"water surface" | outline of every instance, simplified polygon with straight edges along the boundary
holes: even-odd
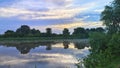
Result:
[[[88,45],[84,43],[84,44],[80,42],[69,42],[66,41],[62,42],[42,42],[29,44],[29,43],[12,44],[0,44],[0,68],[76,68],[75,63],[78,63],[78,58],[80,58],[84,57],[89,54],[89,50],[88,52],[89,47]]]

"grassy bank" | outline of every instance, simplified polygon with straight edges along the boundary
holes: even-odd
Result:
[[[84,42],[88,43],[90,41],[87,39],[79,39],[71,38],[67,38],[53,37],[39,37],[41,38],[37,37],[23,37],[21,38],[0,38],[0,43],[31,43],[35,42],[33,43],[37,42],[35,43],[40,42],[44,42],[42,41],[47,42],[52,42],[50,41],[55,42],[61,42],[65,41],[72,42]]]

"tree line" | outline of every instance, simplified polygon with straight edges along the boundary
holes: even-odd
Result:
[[[70,37],[73,38],[88,38],[90,33],[95,32],[97,32],[104,33],[105,31],[106,30],[101,27],[88,29],[87,27],[87,29],[80,27],[74,29],[73,33],[70,33],[69,29],[65,28],[63,29],[62,34],[59,34],[53,33],[51,28],[46,28],[46,32],[43,33],[39,30],[34,29],[36,28],[31,29],[28,25],[23,25],[15,31],[11,30],[7,30],[3,35],[0,36],[3,37],[57,37],[70,38]]]

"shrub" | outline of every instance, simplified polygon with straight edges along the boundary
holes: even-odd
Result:
[[[115,55],[119,55],[120,53],[120,34],[114,34],[112,37],[112,38],[108,44],[108,49],[110,53],[111,51],[111,54]]]
[[[96,33],[91,33],[90,35],[90,39],[91,51],[95,53],[99,53],[101,51],[106,51],[104,50],[108,47],[107,46],[106,44],[107,44],[109,40],[107,35],[105,33],[101,33],[95,32]]]

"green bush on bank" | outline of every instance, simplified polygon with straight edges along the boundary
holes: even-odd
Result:
[[[101,51],[105,51],[105,50],[107,47],[106,43],[107,44],[109,40],[107,37],[109,37],[104,33],[94,32],[96,33],[92,33],[90,34],[90,38],[91,50],[90,51],[95,53],[99,53]]]
[[[116,55],[114,56],[120,55],[120,34],[114,34],[111,39],[109,43],[108,44],[108,49],[110,53],[111,51],[111,54]]]
[[[120,52],[120,34],[115,34],[110,37],[110,35],[102,33],[92,33],[90,36],[90,40],[91,48],[90,50],[91,54],[87,56],[84,60],[84,64],[86,68],[117,68],[115,67],[119,65],[117,64],[120,64],[120,60],[118,63],[118,61],[116,61],[120,59],[115,60],[117,59],[115,58],[119,58],[120,54],[119,56]]]

